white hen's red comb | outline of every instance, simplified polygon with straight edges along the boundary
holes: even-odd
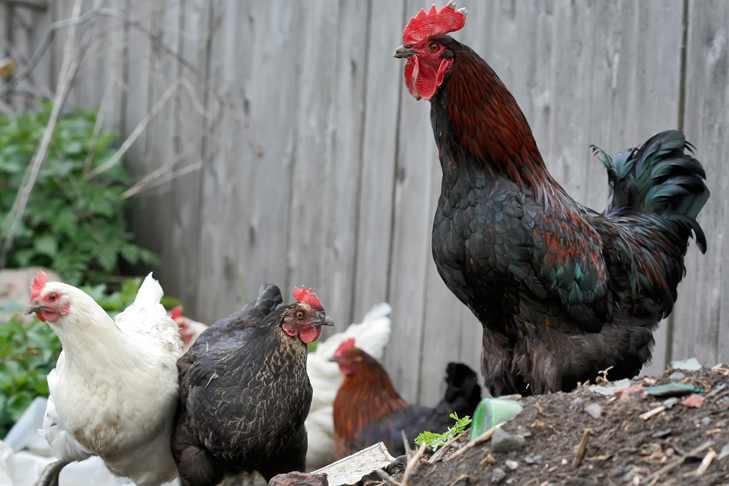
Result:
[[[456,9],[454,2],[450,2],[440,9],[433,5],[429,11],[421,10],[413,17],[410,20],[403,30],[403,44],[415,44],[436,35],[440,35],[459,30],[464,27],[466,19],[466,12],[464,8]]]
[[[31,300],[37,300],[40,296],[40,295],[48,280],[48,275],[42,271],[38,271],[34,277],[31,286]]]
[[[295,288],[293,291],[293,295],[294,299],[301,303],[307,304],[312,308],[316,310],[324,310],[318,297],[314,291],[310,288]]]

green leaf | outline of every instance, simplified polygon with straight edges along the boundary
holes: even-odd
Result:
[[[34,242],[34,249],[39,253],[52,257],[57,254],[57,246],[56,241],[51,235],[47,235],[36,238]]]

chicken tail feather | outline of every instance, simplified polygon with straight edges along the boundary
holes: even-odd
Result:
[[[72,461],[59,460],[49,464],[43,471],[41,475],[36,484],[36,486],[59,486],[59,477],[62,469]]]
[[[669,130],[654,135],[639,148],[634,148],[611,156],[593,145],[593,152],[606,167],[612,194],[610,204],[606,212],[608,216],[639,212],[647,212],[669,217],[681,226],[688,227],[692,230],[702,252],[706,252],[706,240],[703,231],[695,219],[709,198],[710,192],[705,183],[706,175],[701,163],[693,157],[693,146],[685,140],[684,134],[677,130]]]

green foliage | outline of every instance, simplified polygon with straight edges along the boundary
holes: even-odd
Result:
[[[417,445],[425,445],[433,451],[435,451],[444,445],[450,440],[467,430],[471,423],[471,419],[468,415],[461,418],[455,412],[450,414],[450,417],[456,422],[443,433],[436,433],[428,431],[421,432],[416,438],[415,441]]]
[[[19,418],[36,396],[48,396],[46,375],[54,366],[61,347],[58,339],[48,325],[35,320],[27,325],[14,317],[8,322],[0,324],[0,437],[4,437],[10,428]]]
[[[89,177],[90,172],[112,156],[113,134],[103,132],[94,136],[95,114],[78,112],[63,115],[59,121],[49,151],[48,158],[42,168],[30,198],[24,220],[19,224],[13,248],[8,256],[8,267],[44,266],[60,273],[67,282],[74,284],[99,282],[101,276],[117,273],[120,262],[152,264],[156,260],[153,254],[133,243],[132,236],[127,230],[124,216],[125,202],[122,195],[129,183],[129,177],[121,163],[95,177]],[[40,112],[24,114],[12,119],[0,115],[0,228],[4,225],[27,168],[38,146],[49,116],[49,109]]]

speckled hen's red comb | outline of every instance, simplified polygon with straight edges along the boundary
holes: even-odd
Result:
[[[33,279],[31,286],[31,300],[35,300],[39,298],[42,291],[46,284],[48,280],[48,275],[42,271],[38,271]]]
[[[310,288],[294,288],[293,295],[294,299],[301,303],[307,304],[311,307],[316,310],[324,310],[318,297],[314,291]]]
[[[456,9],[454,2],[450,2],[438,10],[434,4],[428,12],[422,9],[413,17],[410,20],[403,30],[403,44],[415,44],[436,35],[440,35],[459,30],[465,25],[466,15],[466,11],[464,8]]]
[[[341,356],[347,350],[355,348],[355,338],[351,337],[342,342],[338,347],[335,352],[334,356],[337,357]]]

